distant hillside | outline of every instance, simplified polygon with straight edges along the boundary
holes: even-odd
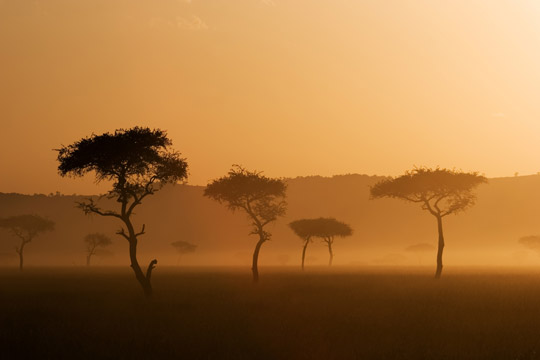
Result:
[[[382,177],[359,175],[344,175],[331,177],[302,177],[288,180],[288,214],[272,228],[273,239],[265,244],[261,253],[261,264],[299,264],[301,243],[285,225],[295,219],[306,217],[332,216],[351,224],[355,231],[353,237],[335,240],[335,265],[356,264],[377,265],[433,263],[431,254],[422,259],[403,250],[410,245],[420,243],[436,243],[436,226],[434,218],[414,205],[391,199],[369,201],[369,187]],[[155,257],[163,264],[173,265],[179,260],[169,243],[178,240],[186,240],[198,245],[197,251],[180,259],[183,265],[249,265],[255,238],[247,235],[250,229],[243,213],[231,213],[224,207],[203,197],[203,186],[169,186],[148,199],[138,210],[135,221],[140,226],[144,221],[147,231],[140,244],[140,256],[142,264]],[[445,232],[447,243],[445,255],[447,264],[517,264],[540,265],[540,254],[522,248],[517,242],[518,237],[540,233],[540,176],[490,179],[489,184],[479,187],[477,205],[466,212],[446,219]],[[83,200],[81,196],[0,194],[0,216],[33,213],[46,216],[57,223],[57,231],[40,237],[27,247],[26,260],[27,265],[84,265],[84,246],[81,239],[89,232],[102,231],[113,237],[112,256],[95,259],[98,264],[128,264],[126,241],[114,234],[119,225],[114,219],[85,215],[75,207],[75,202]],[[0,264],[15,264],[14,251],[15,239],[5,231],[0,231]],[[325,264],[327,260],[326,248],[317,242],[308,250],[307,265]],[[117,204],[103,200],[104,207]]]

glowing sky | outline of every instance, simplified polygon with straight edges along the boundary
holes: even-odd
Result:
[[[139,125],[168,129],[175,146],[190,161],[190,184],[202,184],[225,173],[233,162],[261,170],[270,176],[327,175],[349,173],[396,175],[415,165],[455,167],[465,170],[477,170],[491,177],[540,172],[540,7],[536,1],[332,0],[62,0],[0,0],[0,192],[36,192],[93,193],[97,191],[91,180],[59,179],[56,170],[55,154],[52,149],[90,134]]]

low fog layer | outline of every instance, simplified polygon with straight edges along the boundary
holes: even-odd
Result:
[[[300,266],[302,242],[286,225],[290,222],[301,218],[334,217],[351,225],[354,230],[352,237],[336,238],[334,246],[334,265],[434,265],[436,251],[425,244],[436,246],[437,232],[435,219],[417,205],[390,199],[369,201],[369,188],[383,177],[360,175],[343,175],[330,178],[316,177],[298,178],[287,180],[288,212],[269,230],[273,233],[272,240],[264,244],[260,257],[260,265],[277,265]],[[160,265],[234,265],[249,266],[256,238],[249,235],[249,222],[242,212],[232,213],[222,206],[202,196],[204,186],[177,185],[169,186],[146,200],[134,217],[135,224],[139,227],[146,223],[146,234],[140,238],[139,249],[141,264],[157,257]],[[540,265],[540,253],[518,242],[521,237],[540,234],[540,175],[520,177],[490,179],[489,184],[478,187],[478,204],[465,212],[445,219],[445,265]],[[56,230],[39,236],[28,246],[25,256],[27,265],[85,265],[86,259],[84,238],[88,233],[101,232],[113,238],[113,244],[91,261],[96,265],[125,265],[129,263],[126,240],[115,234],[121,224],[113,219],[86,215],[74,206],[83,196],[0,194],[0,217],[30,213],[44,216],[56,222]],[[17,265],[16,238],[5,230],[0,230],[0,265]],[[328,264],[328,250],[320,240],[315,240],[308,250],[305,267]],[[194,252],[179,257],[171,243],[176,241],[185,241],[198,245]],[[103,208],[107,208],[108,200],[102,199]],[[117,205],[110,202],[110,209]]]

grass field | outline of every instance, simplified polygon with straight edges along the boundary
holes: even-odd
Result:
[[[97,359],[146,359],[167,358],[190,359],[540,359],[540,272],[475,270],[447,271],[439,282],[432,280],[431,270],[338,269],[331,272],[311,269],[304,274],[296,270],[262,269],[260,284],[251,284],[249,269],[175,269],[161,267],[154,274],[155,297],[152,302],[145,301],[129,268],[62,269],[28,268],[23,275],[12,269],[0,269],[0,359]]]

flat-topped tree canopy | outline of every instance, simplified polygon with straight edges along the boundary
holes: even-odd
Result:
[[[347,224],[343,222],[337,220],[333,218],[321,218],[317,219],[318,224],[318,232],[317,236],[325,238],[338,236],[339,237],[344,237],[351,236],[353,232],[352,228]]]
[[[291,222],[289,226],[298,237],[305,239],[312,237],[318,237],[325,238],[338,236],[340,237],[344,237],[352,235],[352,228],[347,224],[339,221],[333,218],[327,218],[319,217],[321,218],[309,219],[302,219]]]
[[[464,172],[442,168],[436,168],[434,169],[422,167],[407,171],[404,175],[394,178],[390,178],[379,182],[371,188],[371,197],[374,199],[386,197],[401,199],[422,204],[423,209],[430,211],[433,215],[444,216],[466,210],[470,206],[474,205],[477,196],[472,192],[478,185],[488,182],[486,178],[477,172]]]
[[[281,199],[285,198],[287,186],[283,180],[279,179],[270,178],[257,171],[249,171],[238,165],[234,165],[227,175],[211,182],[204,191],[204,195],[220,203],[225,203],[229,209],[234,211],[240,209],[245,210],[249,215],[254,214],[266,223],[276,220],[278,216],[284,215],[286,208],[286,203]]]
[[[150,190],[155,186],[161,186],[166,183],[176,183],[183,180],[187,177],[187,162],[176,152],[169,149],[172,144],[165,131],[158,129],[135,127],[130,129],[120,129],[112,133],[106,133],[99,135],[94,134],[89,137],[82,139],[68,146],[64,146],[58,150],[59,172],[61,176],[81,176],[89,172],[96,172],[96,181],[109,180],[114,182],[112,192],[119,191],[124,191],[128,194],[139,194]]]
[[[42,232],[50,231],[54,230],[55,223],[50,220],[37,215],[27,214],[23,215],[11,216],[6,218],[0,219],[0,227],[6,228],[11,230],[15,234],[20,237],[29,237],[31,238],[38,234]]]

